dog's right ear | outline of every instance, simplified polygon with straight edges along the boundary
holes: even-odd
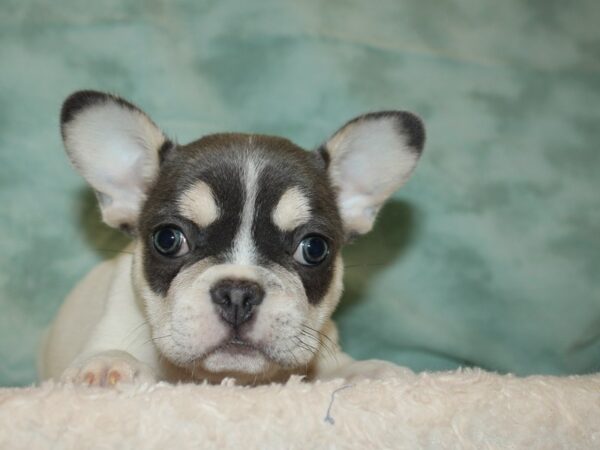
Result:
[[[147,115],[135,106],[121,98],[113,95],[94,91],[78,91],[69,96],[64,102],[61,112],[61,133],[67,153],[73,165],[97,193],[104,222],[113,227],[131,231],[135,230],[140,209],[145,198],[147,190],[158,173],[161,153],[174,146]]]

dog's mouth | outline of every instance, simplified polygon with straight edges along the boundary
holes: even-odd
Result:
[[[203,355],[202,359],[205,359],[213,355],[219,354],[234,357],[251,357],[271,359],[263,348],[259,345],[237,335],[229,338],[217,345]]]
[[[282,350],[265,342],[256,342],[240,336],[229,336],[200,355],[195,355],[179,366],[189,370],[193,377],[218,380],[212,376],[220,377],[224,374],[234,377],[239,380],[255,380],[270,376],[278,370],[299,370],[306,367],[305,361],[306,355],[287,348]]]
[[[246,376],[261,376],[274,368],[276,364],[273,360],[261,346],[245,339],[234,337],[223,341],[199,358],[195,358],[194,365],[198,365],[203,369],[209,373],[227,373],[237,377]]]
[[[237,355],[250,355],[258,353],[263,353],[261,349],[246,340],[236,337],[235,337],[222,344],[215,348],[212,352],[219,351]]]

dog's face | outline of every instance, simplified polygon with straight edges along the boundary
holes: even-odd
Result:
[[[345,237],[332,189],[319,154],[306,152],[283,139],[273,137],[222,134],[210,136],[185,146],[168,148],[156,181],[150,189],[140,215],[138,235],[140,239],[136,260],[139,269],[137,281],[142,286],[150,321],[153,327],[157,345],[168,358],[182,366],[200,363],[204,370],[261,373],[275,365],[287,368],[310,361],[320,344],[318,333],[339,299],[342,266],[338,253]]]
[[[416,164],[425,140],[422,122],[409,112],[371,113],[349,122],[315,152],[308,152],[282,138],[256,135],[232,134],[211,135],[183,146],[172,143],[140,109],[117,97],[90,91],[73,93],[64,104],[61,118],[63,139],[72,162],[97,192],[103,216],[109,225],[127,230],[137,239],[133,271],[134,287],[144,301],[155,344],[163,356],[180,367],[218,373],[255,375],[305,367],[325,345],[321,331],[340,299],[343,267],[340,251],[349,236],[368,232],[382,203],[407,179]]]

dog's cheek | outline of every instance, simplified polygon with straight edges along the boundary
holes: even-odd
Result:
[[[306,323],[308,310],[306,300],[299,296],[291,297],[281,293],[275,294],[271,293],[267,295],[249,335],[250,340],[260,345],[270,357],[284,367],[294,367],[301,366],[309,362],[313,356],[309,346],[302,344],[304,323]]]
[[[208,260],[199,262],[181,271],[173,280],[165,297],[155,293],[151,288],[144,275],[143,266],[143,251],[138,243],[134,258],[134,280],[144,302],[148,321],[152,330],[153,343],[167,359],[179,365],[185,365],[218,344],[224,337],[226,330],[221,326],[210,301],[208,284],[202,280],[202,274],[213,264]]]
[[[304,364],[311,358],[311,354],[303,350],[298,344],[298,337],[302,332],[302,328],[307,319],[309,310],[309,304],[299,276],[277,266],[266,270],[261,270],[261,280],[266,289],[265,298],[259,309],[253,325],[248,331],[248,339],[262,346],[271,357],[284,365]]]
[[[249,331],[248,336],[252,341],[268,346],[272,346],[289,339],[293,336],[297,334],[306,318],[308,312],[306,307],[302,305],[303,301],[301,296],[299,300],[297,295],[291,296],[279,291],[268,291],[260,308],[253,325]]]
[[[209,265],[205,262],[201,262],[184,270],[173,280],[168,296],[168,300],[171,305],[170,324],[172,338],[181,352],[191,359],[200,357],[221,343],[227,337],[228,331],[216,313],[215,309],[210,297],[211,280],[204,277],[203,273]]]
[[[176,347],[173,343],[171,329],[171,306],[168,299],[158,294],[152,290],[144,275],[143,266],[143,252],[138,242],[134,252],[133,269],[133,276],[134,286],[138,294],[142,299],[146,317],[151,330],[152,339],[152,343],[163,356],[168,356],[168,359],[176,363],[177,359],[173,356],[177,353]]]
[[[168,323],[164,320],[168,315],[168,305],[165,298],[152,290],[145,276],[143,269],[144,265],[143,246],[138,240],[135,245],[132,271],[132,275],[134,287],[143,301],[148,320],[154,336],[158,332],[162,332]]]
[[[333,313],[339,302],[343,291],[343,261],[341,256],[337,256],[334,263],[333,274],[330,284],[324,296],[320,301],[310,305],[308,316],[308,323],[313,328],[320,331],[324,326]]]

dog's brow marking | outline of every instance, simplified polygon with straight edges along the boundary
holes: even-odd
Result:
[[[190,188],[185,191],[178,200],[178,207],[179,211],[183,216],[192,221],[201,227],[206,227],[215,221],[219,216],[220,212],[212,192],[210,186],[203,181],[198,181]]]
[[[286,190],[281,197],[273,211],[272,216],[273,223],[282,231],[291,231],[308,221],[311,216],[310,204],[309,200],[299,187],[294,186]]]
[[[234,241],[233,249],[231,259],[234,264],[249,265],[256,263],[256,249],[255,244],[252,238],[252,228],[254,219],[259,176],[262,169],[262,165],[260,161],[248,156],[245,162],[243,174],[245,187],[245,197],[240,227]]]

